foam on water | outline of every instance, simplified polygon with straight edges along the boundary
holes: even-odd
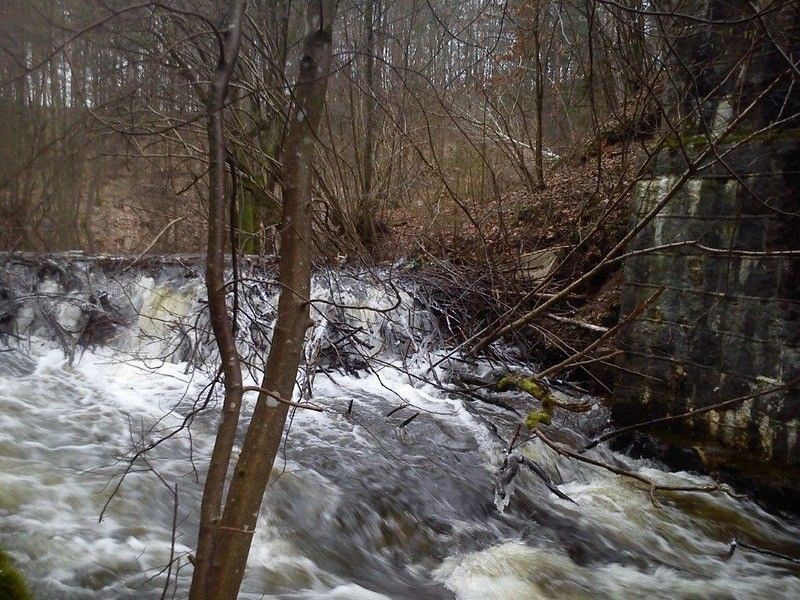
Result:
[[[507,435],[517,420],[497,407],[470,405],[423,380],[439,357],[431,319],[409,291],[359,285],[357,278],[326,273],[316,279],[315,297],[350,305],[346,309],[319,302],[308,356],[327,369],[315,376],[311,399],[326,411],[297,411],[262,510],[241,597],[310,600],[612,598],[800,598],[798,567],[781,560],[742,550],[725,560],[733,536],[789,554],[798,552],[798,523],[722,495],[660,495],[661,508],[653,506],[641,484],[561,457],[537,441],[522,450],[539,463],[577,504],[558,499],[526,471],[520,474],[508,509],[498,513],[491,500],[495,473],[505,445],[485,423],[491,420]],[[77,337],[86,318],[87,291],[58,279],[38,281],[39,305],[20,304],[14,319],[33,338],[0,355],[0,544],[18,561],[40,600],[99,598],[159,598],[165,582],[163,569],[172,555],[185,556],[194,545],[203,470],[213,441],[214,412],[196,417],[190,435],[182,431],[146,454],[103,511],[131,451],[180,428],[210,379],[196,358],[213,356],[213,348],[186,324],[201,323],[202,289],[196,277],[132,273],[123,278],[90,273],[96,290],[98,278],[126,321],[109,341],[65,353],[49,316]],[[241,340],[243,352],[263,356],[274,311],[274,290],[257,285],[243,290]],[[707,479],[686,473],[667,473],[657,465],[601,450],[603,457],[664,483],[703,484]],[[338,337],[355,335],[361,352],[342,358]],[[177,597],[185,596],[191,568],[183,557],[177,581]],[[357,367],[364,353],[382,365],[369,373]],[[178,496],[175,548],[171,545],[175,484]],[[42,290],[54,295],[69,293],[70,299],[41,303]],[[372,313],[363,306],[393,307],[395,311]],[[134,308],[126,314],[118,300],[125,296]],[[421,414],[405,428],[397,427],[417,411]],[[242,412],[248,416],[255,398],[248,397]]]
[[[530,600],[560,598],[578,599],[607,598],[631,599],[652,598],[733,598],[796,597],[798,590],[797,581],[788,577],[776,577],[768,572],[753,573],[744,579],[738,569],[722,565],[707,578],[699,578],[678,569],[662,566],[645,571],[616,563],[586,567],[575,564],[571,558],[560,552],[532,547],[515,542],[505,542],[481,551],[445,561],[436,574],[462,600],[503,600],[507,598],[525,598]]]

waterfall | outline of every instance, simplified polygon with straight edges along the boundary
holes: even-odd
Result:
[[[431,294],[400,269],[319,270],[314,277],[312,315],[298,399],[310,399],[325,411],[295,411],[264,503],[241,595],[244,599],[447,599],[470,600],[557,598],[794,598],[800,596],[797,564],[741,549],[728,558],[732,537],[785,554],[798,554],[799,522],[725,495],[664,493],[657,508],[638,482],[560,456],[537,440],[521,448],[575,504],[553,495],[534,475],[521,471],[507,507],[501,513],[493,502],[495,476],[509,438],[521,417],[502,407],[465,398],[450,387],[447,360],[432,373],[428,368],[447,352]],[[165,565],[175,558],[170,584],[185,598],[205,465],[213,443],[218,389],[209,394],[216,356],[204,308],[202,265],[197,259],[172,257],[131,265],[130,260],[62,255],[44,257],[4,255],[0,289],[0,545],[16,560],[39,600],[107,598],[160,598],[166,582]],[[269,269],[246,263],[237,292],[237,339],[248,379],[257,382],[269,344],[278,290]],[[707,478],[602,449],[598,457],[661,482],[684,486],[707,483]],[[580,437],[606,424],[607,414],[597,407],[582,425],[572,415],[554,420],[564,437]],[[147,452],[114,492],[129,458],[145,448]],[[484,361],[457,364],[483,375],[495,366]],[[251,415],[253,398],[245,398],[243,420]]]

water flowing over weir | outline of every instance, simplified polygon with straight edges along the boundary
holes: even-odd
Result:
[[[785,554],[797,555],[800,523],[722,494],[663,494],[660,508],[653,506],[641,484],[559,456],[537,441],[524,445],[524,454],[538,463],[576,504],[558,498],[527,472],[520,473],[510,504],[501,513],[494,504],[493,485],[506,443],[520,417],[503,408],[448,392],[446,363],[432,377],[425,369],[444,353],[429,301],[411,282],[388,284],[389,272],[326,271],[316,274],[307,361],[319,368],[302,374],[297,398],[324,407],[324,413],[297,410],[263,507],[241,598],[373,600],[377,599],[694,598],[800,598],[800,567],[786,560],[741,549],[727,558],[732,537]],[[160,598],[165,588],[168,562],[178,556],[165,597],[185,597],[190,567],[186,558],[194,543],[203,469],[213,441],[214,411],[194,413],[207,399],[214,353],[204,317],[201,262],[173,258],[131,266],[130,260],[5,256],[0,283],[0,545],[16,559],[38,599]],[[254,384],[269,343],[277,289],[264,272],[247,266],[238,295],[240,347]],[[594,455],[662,482],[686,486],[706,482],[701,476],[666,472],[660,465],[599,449]],[[588,416],[558,415],[554,423],[562,439],[580,440],[606,426],[606,412],[597,406]],[[169,440],[150,448],[111,497],[131,454],[169,435]],[[490,371],[491,364],[459,365],[481,375]],[[245,418],[255,398],[247,396]]]

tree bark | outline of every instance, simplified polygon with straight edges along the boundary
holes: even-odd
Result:
[[[363,164],[363,177],[361,195],[360,226],[362,240],[368,248],[375,242],[375,233],[376,205],[373,190],[373,175],[375,159],[375,114],[376,110],[375,87],[375,11],[377,0],[367,0],[364,19],[366,31],[364,75],[365,83],[362,106],[364,122],[364,142],[362,158]]]
[[[90,254],[95,254],[97,249],[92,222],[99,195],[99,189],[101,184],[103,173],[103,164],[101,160],[98,160],[97,164],[89,164],[87,169],[89,177],[89,183],[85,203],[85,209],[83,217],[80,221],[80,229],[84,232],[86,248]]]
[[[207,132],[209,147],[209,200],[208,235],[205,279],[211,325],[220,354],[224,389],[222,414],[206,477],[200,512],[200,522],[190,595],[191,600],[205,600],[208,580],[225,483],[229,469],[234,439],[238,424],[242,395],[242,375],[239,355],[236,347],[232,321],[226,304],[225,269],[225,256],[227,216],[225,194],[225,143],[224,108],[230,80],[238,59],[246,0],[235,0],[229,6],[228,27],[223,35],[220,55],[207,100]]]
[[[337,0],[321,0],[307,4],[306,34],[286,146],[283,188],[283,221],[281,227],[281,250],[279,280],[281,285],[277,319],[263,381],[260,387],[287,399],[292,397],[297,373],[303,354],[305,332],[310,324],[309,309],[312,231],[311,184],[316,130],[322,116],[332,55],[332,27]],[[203,596],[195,596],[213,600],[233,600],[238,596],[262,501],[282,437],[289,406],[276,401],[263,391],[259,396],[230,483],[222,516],[214,531],[214,543]]]
[[[542,3],[537,3],[535,11],[535,21],[532,33],[534,47],[536,100],[536,131],[534,148],[535,174],[536,183],[541,188],[545,187],[543,160],[543,117],[544,95],[544,67],[542,58],[541,31],[548,8],[547,2],[542,8]],[[545,17],[540,13],[544,12]]]

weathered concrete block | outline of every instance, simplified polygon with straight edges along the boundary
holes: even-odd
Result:
[[[649,166],[651,179],[638,185],[634,199],[636,222],[661,201],[689,166],[705,154],[703,165],[633,242],[636,249],[692,239],[717,250],[733,250],[730,254],[686,247],[637,257],[624,267],[623,314],[627,314],[658,286],[668,287],[655,305],[622,333],[620,345],[626,352],[620,363],[641,373],[620,372],[617,382],[618,418],[630,421],[703,406],[775,387],[800,375],[800,257],[778,258],[748,253],[800,249],[800,127],[784,121],[777,127],[767,127],[775,120],[800,110],[800,87],[785,73],[787,64],[770,41],[753,38],[753,44],[730,43],[734,28],[700,28],[674,41],[682,66],[675,70],[686,85],[671,86],[664,100],[680,118],[681,132],[668,138]],[[740,451],[781,463],[800,465],[800,388],[752,400],[675,426],[709,436]],[[740,13],[737,2],[698,0],[683,8],[705,16],[713,5],[715,19]],[[786,7],[768,16],[797,38],[800,11]],[[771,85],[770,92],[751,113],[731,127],[741,110]],[[706,152],[714,140],[716,153]]]
[[[794,301],[800,301],[800,259],[783,260],[780,265],[780,278],[776,296],[779,298]]]
[[[781,215],[769,218],[767,222],[766,237],[764,249],[769,251],[796,250],[800,245],[800,217],[791,215]]]
[[[756,297],[774,297],[778,288],[780,277],[780,267],[774,260],[741,260],[739,263],[738,278],[737,284],[744,294]]]
[[[733,220],[734,233],[731,247],[735,250],[758,251],[765,248],[768,218],[759,216],[742,216]],[[717,246],[725,249],[724,241]]]

